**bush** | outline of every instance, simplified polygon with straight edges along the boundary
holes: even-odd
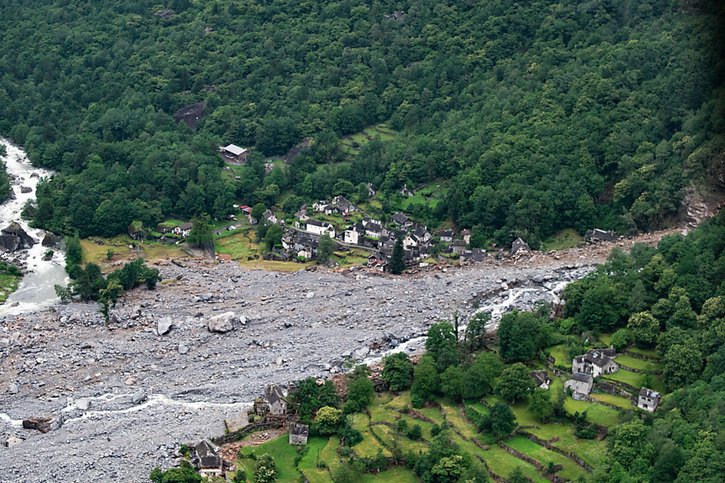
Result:
[[[265,454],[257,458],[257,460],[254,474],[255,482],[260,483],[268,483],[276,480],[278,475],[278,470],[273,458],[269,454]]]
[[[420,425],[417,424],[413,426],[406,433],[408,438],[415,441],[420,440],[422,437],[422,429]]]

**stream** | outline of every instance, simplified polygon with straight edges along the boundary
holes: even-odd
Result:
[[[21,219],[20,212],[27,201],[35,198],[36,187],[42,177],[49,177],[53,172],[32,166],[23,149],[0,137],[0,144],[5,145],[7,153],[4,159],[15,197],[0,205],[0,227],[4,228],[15,220],[37,242],[31,249],[15,252],[26,262],[26,272],[18,288],[0,308],[0,316],[32,312],[53,304],[58,300],[54,288],[56,284],[65,285],[67,281],[64,265],[64,258],[61,250],[54,249],[53,257],[49,260],[42,259],[48,248],[42,246],[41,242],[45,234],[44,230],[31,228],[25,220]],[[29,192],[23,193],[21,187],[31,188]]]

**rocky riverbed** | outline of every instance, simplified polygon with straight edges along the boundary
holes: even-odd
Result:
[[[533,267],[487,264],[455,270],[430,272],[411,277],[392,278],[356,270],[337,273],[327,271],[286,273],[245,270],[234,264],[211,264],[190,260],[159,263],[164,280],[154,292],[138,288],[114,309],[107,329],[95,305],[73,304],[49,308],[34,314],[6,316],[0,323],[0,434],[5,444],[0,449],[0,481],[145,481],[153,466],[173,466],[176,444],[224,433],[223,418],[237,416],[268,382],[281,384],[308,376],[325,376],[339,371],[345,358],[362,360],[381,355],[408,340],[416,341],[438,319],[451,317],[457,309],[464,318],[481,308],[500,313],[512,307],[530,308],[538,300],[555,301],[563,283],[582,276],[592,267],[552,258]],[[21,428],[23,419],[48,416],[56,428],[46,433]],[[420,344],[406,343],[405,350],[415,350]]]

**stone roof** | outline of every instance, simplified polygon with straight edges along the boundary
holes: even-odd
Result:
[[[292,435],[301,436],[308,436],[309,434],[309,426],[305,424],[295,423],[291,423],[290,426],[290,432]]]
[[[659,399],[661,395],[657,392],[648,388],[642,387],[639,393],[639,396],[648,398],[653,399]]]
[[[268,385],[265,389],[265,397],[270,404],[274,404],[280,401],[284,401],[284,396],[281,389],[277,385],[271,384],[273,385]]]
[[[589,383],[593,383],[593,378],[590,374],[586,374],[577,372],[576,373],[572,373],[570,379],[573,380],[581,382]]]

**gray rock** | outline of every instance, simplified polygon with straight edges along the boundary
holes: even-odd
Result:
[[[157,321],[157,335],[161,336],[167,334],[171,330],[173,323],[172,319],[169,317],[163,317]]]
[[[22,439],[17,436],[13,434],[7,434],[2,440],[2,444],[6,447],[10,447],[15,446],[23,442],[23,439]]]
[[[189,351],[189,347],[186,345],[182,343],[179,343],[178,348],[178,352],[183,355],[183,354],[187,354]]]
[[[234,327],[233,323],[236,318],[234,312],[227,312],[211,317],[208,322],[207,325],[209,332],[218,333],[224,333],[232,331]]]
[[[19,386],[15,383],[11,383],[8,387],[7,391],[11,394],[17,394],[19,391]]]
[[[42,246],[47,247],[54,247],[57,243],[57,238],[53,233],[47,232],[44,237],[42,241]]]
[[[5,228],[1,231],[3,235],[16,236],[20,238],[20,243],[21,247],[25,248],[29,248],[33,246],[36,242],[17,222],[12,222],[9,226]]]
[[[57,415],[55,416],[35,416],[22,421],[22,427],[25,429],[36,430],[45,433],[59,429],[63,424],[63,419],[62,415]]]
[[[76,406],[79,410],[83,411],[87,411],[90,407],[91,403],[90,399],[86,398],[82,398],[76,401]]]
[[[142,390],[138,391],[132,395],[131,400],[132,404],[137,405],[147,400],[147,394]]]

